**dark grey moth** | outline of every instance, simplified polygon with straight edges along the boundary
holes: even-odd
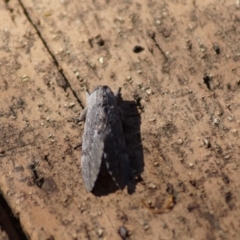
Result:
[[[115,96],[108,86],[98,86],[87,98],[87,106],[83,111],[79,118],[81,120],[85,120],[85,124],[82,145],[82,155],[81,159],[82,173],[85,185],[88,191],[92,191],[101,169],[107,170],[118,187],[122,189],[125,187],[128,180],[129,172],[129,161],[122,127],[121,110],[118,105],[118,100],[120,93],[120,89]]]

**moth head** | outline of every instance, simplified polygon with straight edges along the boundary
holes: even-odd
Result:
[[[111,89],[106,85],[102,85],[104,86],[98,85],[100,86],[95,87],[93,91],[91,92],[94,93],[96,91],[100,91],[110,93],[111,91]]]
[[[86,95],[87,103],[89,103],[92,96],[96,94],[97,95],[104,96],[111,95],[109,96],[113,95],[113,93],[109,87],[105,85],[101,86],[103,85],[100,85],[98,86],[93,90],[91,94],[90,94],[86,92]]]

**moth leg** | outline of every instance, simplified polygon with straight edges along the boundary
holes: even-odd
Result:
[[[87,88],[85,91],[86,99],[91,95],[88,90]]]
[[[118,105],[120,98],[121,100],[121,89],[120,86],[115,94],[116,102]]]
[[[77,119],[77,122],[80,122],[85,120],[86,119],[86,115],[87,113],[88,107],[85,107],[81,114],[80,115]]]

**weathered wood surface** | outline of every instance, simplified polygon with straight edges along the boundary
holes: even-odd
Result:
[[[119,239],[118,228],[124,225],[129,231],[131,239],[235,239],[240,234],[239,185],[239,118],[240,114],[239,103],[240,80],[239,65],[240,44],[239,1],[192,1],[188,0],[154,1],[47,1],[12,0],[0,2],[0,174],[0,190],[13,212],[19,219],[24,232],[31,239]],[[132,171],[141,174],[143,180],[129,184],[134,188],[130,194],[127,190],[114,192],[103,196],[96,196],[86,191],[80,173],[81,169],[80,162],[81,150],[77,146],[81,141],[83,125],[72,122],[85,106],[85,88],[91,90],[99,84],[108,84],[113,90],[122,87],[123,100],[137,101],[142,126],[132,126],[138,116],[131,116],[131,103],[127,104],[129,127],[126,132]],[[151,206],[162,209],[170,197],[166,190],[167,183],[172,184],[176,199],[175,207],[167,214],[154,214],[141,204],[142,199]],[[134,53],[133,49],[137,44],[145,49],[139,53]],[[141,138],[142,148],[135,142]],[[136,169],[136,161],[141,166]]]

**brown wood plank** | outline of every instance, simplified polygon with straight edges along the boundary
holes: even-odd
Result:
[[[118,228],[123,225],[129,230],[131,239],[235,239],[239,232],[239,188],[238,177],[239,165],[238,161],[239,149],[239,108],[238,97],[240,89],[239,84],[239,18],[237,2],[199,1],[107,1],[19,1],[11,0],[7,5],[1,4],[0,16],[1,36],[1,63],[0,68],[2,77],[0,105],[1,119],[1,135],[0,188],[15,214],[19,215],[23,228],[31,239],[46,239],[52,237],[56,239],[118,239]],[[141,131],[137,134],[132,123],[137,119],[128,115],[130,127],[126,136],[129,147],[132,171],[142,171],[136,168],[135,162],[141,162],[141,150],[144,157],[144,169],[141,182],[130,183],[137,188],[131,195],[125,190],[99,197],[85,191],[79,169],[80,150],[74,148],[80,141],[83,127],[67,121],[81,111],[81,104],[85,105],[85,87],[91,90],[98,84],[108,84],[112,89],[123,88],[123,98],[131,101],[135,99],[140,102],[141,122]],[[178,193],[174,209],[166,214],[153,214],[141,204],[141,200],[160,209],[165,206],[169,197],[166,189],[169,182]],[[40,178],[34,180],[28,167],[30,163],[37,163],[35,168]],[[64,76],[70,85],[65,91],[58,85],[64,82]],[[132,147],[140,136],[142,143],[142,149]],[[145,49],[139,53],[134,53],[133,49],[137,44]],[[45,179],[45,184],[41,185],[41,178]],[[73,101],[75,106],[69,107]]]
[[[66,185],[66,179],[74,175],[79,175],[78,164],[79,155],[78,151],[72,151],[72,144],[78,144],[80,140],[80,128],[75,128],[74,124],[67,122],[68,118],[76,117],[81,108],[77,104],[70,108],[70,104],[77,101],[70,91],[65,91],[56,84],[56,79],[62,77],[35,31],[26,18],[21,8],[17,2],[11,7],[1,2],[1,61],[1,96],[0,100],[1,110],[1,178],[0,183],[1,191],[17,216],[19,216],[23,229],[31,239],[46,239],[53,235],[57,240],[63,237],[69,238],[70,234],[61,222],[71,217],[64,213],[64,220],[56,213],[57,204],[51,207],[53,201],[57,198],[60,205],[68,199],[74,184]],[[36,171],[39,177],[34,181],[33,174],[29,167],[36,163]],[[70,172],[75,170],[75,174],[63,177],[67,174],[61,172],[62,166]],[[62,187],[69,188],[69,194],[57,191]],[[40,189],[35,183],[42,179],[46,179]],[[64,129],[64,131],[57,131],[57,129]],[[58,178],[63,180],[58,183]],[[72,138],[68,142],[68,136]],[[80,183],[75,181],[76,186]],[[75,214],[71,211],[70,215]]]

